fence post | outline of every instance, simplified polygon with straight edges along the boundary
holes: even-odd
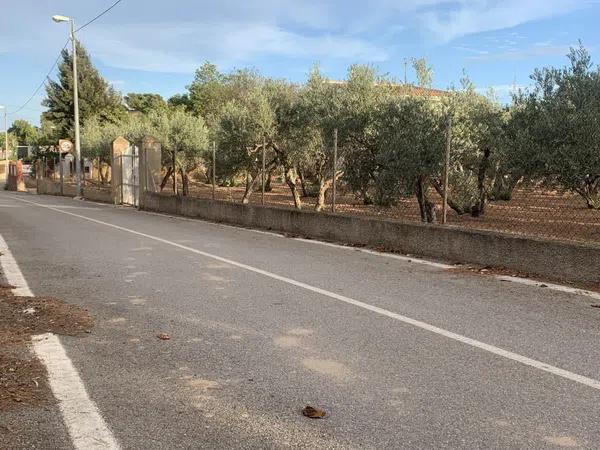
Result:
[[[336,204],[336,189],[337,167],[337,156],[338,134],[338,130],[336,127],[334,130],[333,156],[333,170],[332,193],[332,212],[336,213],[335,212]]]
[[[213,202],[215,200],[216,180],[216,143],[217,142],[213,141],[212,150],[212,198]]]
[[[64,178],[63,167],[62,154],[59,149],[59,170],[60,188],[60,192],[61,196],[64,195]]]
[[[443,188],[443,194],[442,217],[442,224],[446,224],[447,220],[448,198],[448,185],[449,171],[450,159],[452,127],[452,120],[450,116],[448,116],[446,124],[446,139],[445,160],[444,165]]]
[[[262,157],[262,190],[261,203],[264,207],[265,201],[265,190],[266,172],[265,174],[266,168],[265,163],[266,145],[266,141],[264,137],[263,136]]]

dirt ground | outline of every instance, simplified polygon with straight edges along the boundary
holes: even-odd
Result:
[[[35,357],[29,347],[31,336],[50,332],[58,334],[74,336],[89,332],[93,325],[93,320],[88,312],[80,308],[52,298],[32,297],[16,297],[11,293],[10,286],[0,285],[0,411],[10,411],[18,408],[43,404],[51,400],[52,396],[46,381],[45,369]]]
[[[572,194],[529,188],[522,188],[515,191],[512,200],[490,202],[484,216],[475,219],[467,214],[458,216],[451,208],[448,212],[448,221],[450,225],[475,229],[490,230],[551,239],[592,243],[600,243],[600,211],[588,209],[580,197]],[[403,199],[396,205],[388,208],[362,204],[354,195],[340,190],[336,199],[336,212],[342,214],[359,215],[407,221],[420,221],[418,204],[414,198]],[[273,206],[292,208],[293,203],[289,188],[282,184],[273,183],[273,190],[265,194],[265,204]],[[234,202],[241,202],[245,188],[240,187],[216,187],[216,199]],[[190,195],[206,198],[212,198],[212,185],[194,181],[190,187]],[[305,196],[302,200],[304,209],[313,209],[317,198]],[[250,204],[261,204],[261,191],[252,194]],[[441,217],[441,200],[437,194],[432,194],[432,199],[437,203],[439,215]],[[331,210],[331,198],[327,195],[327,211]],[[172,183],[165,187],[164,192],[172,192]]]

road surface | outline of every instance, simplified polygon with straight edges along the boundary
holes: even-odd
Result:
[[[589,306],[600,301],[579,295],[502,281],[492,277],[453,272],[442,267],[222,225],[159,215],[64,198],[1,192],[0,197],[0,231],[34,294],[56,297],[89,309],[97,323],[91,335],[59,339],[111,434],[123,449],[319,448],[600,448],[600,309]],[[20,421],[22,448],[75,448],[56,403],[43,409],[0,415],[0,422]],[[313,421],[300,414],[306,404],[324,408],[327,418]],[[156,338],[160,331],[172,337],[167,342]]]

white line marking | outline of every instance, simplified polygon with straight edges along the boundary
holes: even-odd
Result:
[[[292,285],[390,318],[471,346],[563,378],[600,390],[600,381],[562,369],[540,361],[467,337],[403,315],[320,288],[286,277],[235,261],[158,237],[117,225],[51,207],[27,200],[20,200],[40,207],[51,210],[132,234],[143,237],[218,261]]]
[[[49,333],[32,337],[33,349],[38,359],[45,365],[51,390],[58,402],[63,418],[75,449],[80,450],[116,450],[120,448],[94,403],[88,396],[85,387],[76,370],[56,335]],[[11,291],[17,296],[34,297],[19,267],[3,237],[0,234],[0,266],[9,284],[16,287]]]
[[[558,291],[573,294],[585,296],[600,300],[600,293],[566,286],[550,283],[540,281],[536,280],[510,276],[499,275],[495,275],[496,279],[518,283],[530,286],[534,286]]]
[[[33,337],[33,348],[36,355],[46,366],[50,387],[57,400],[64,420],[75,448],[79,450],[102,449],[119,449],[117,442],[107,426],[94,403],[89,397],[78,373],[66,353],[57,336],[53,334],[43,334]]]
[[[290,239],[302,242],[341,249],[349,251],[357,251],[381,257],[394,259],[406,262],[424,265],[440,269],[454,269],[459,266],[441,263],[411,256],[385,252],[347,245],[328,242],[317,239],[295,238],[288,238]],[[584,296],[600,300],[600,293],[583,289],[570,287],[553,283],[543,282],[538,280],[511,276],[499,275],[485,275],[500,280],[541,288],[572,294]],[[220,227],[228,228],[256,233],[282,238],[286,238],[286,236],[280,233],[253,229],[241,226],[229,225],[205,220],[197,218],[188,218],[162,213],[147,211],[139,211],[145,214],[171,218],[184,221],[195,222],[200,222]]]
[[[341,249],[357,251],[377,256],[395,259],[407,262],[411,262],[442,269],[449,269],[455,267],[455,266],[422,259],[409,256],[390,253],[386,253],[368,249],[348,246],[316,240],[301,238],[292,238],[293,240],[327,246]]]
[[[32,297],[33,295],[25,279],[4,238],[0,234],[0,267],[2,268],[6,282],[15,287],[11,290],[15,296],[19,296]]]

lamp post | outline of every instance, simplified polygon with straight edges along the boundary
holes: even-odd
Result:
[[[80,140],[79,117],[78,94],[77,58],[76,49],[75,28],[74,19],[69,17],[58,15],[54,15],[52,18],[53,21],[58,23],[63,22],[70,22],[70,38],[72,42],[73,87],[74,109],[74,121],[75,143],[75,152],[77,192],[79,197],[83,197],[81,174],[81,161]]]

